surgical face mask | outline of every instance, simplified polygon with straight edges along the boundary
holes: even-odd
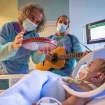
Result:
[[[82,66],[77,74],[77,77],[73,78],[74,77],[69,77],[69,82],[72,83],[78,83],[83,80],[84,80],[84,79],[87,75],[89,71],[89,70],[88,66],[84,65],[86,66]],[[82,73],[82,78],[81,76]]]
[[[81,67],[78,74],[79,74],[80,77],[82,74],[82,79],[81,77],[82,81],[86,76],[89,71],[89,70],[88,66],[85,66]]]
[[[36,30],[37,25],[27,18],[24,22],[23,20],[23,27],[27,32],[31,31]]]
[[[62,33],[66,32],[67,26],[67,25],[62,24],[64,23],[60,24],[62,23],[58,23],[57,28],[56,28],[58,32]]]

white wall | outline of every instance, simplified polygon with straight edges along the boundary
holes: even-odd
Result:
[[[105,0],[69,0],[70,2],[69,1],[70,11],[70,33],[72,33],[78,37],[81,42],[82,42],[82,32],[83,32],[82,28],[84,26],[89,23],[97,21],[104,19],[105,19]],[[103,47],[105,44],[105,43],[101,43],[99,44],[84,44],[86,45],[91,49],[93,50],[96,49]],[[84,47],[82,48],[85,50],[87,50]],[[84,33],[85,32],[85,28],[83,28],[84,29]],[[87,35],[85,33],[83,34]]]
[[[44,30],[40,33],[39,33],[41,37],[46,37],[50,35],[54,35],[56,32],[56,21],[49,21],[51,22],[47,22],[47,24],[45,26]],[[67,31],[69,34],[69,27]]]
[[[54,21],[50,21],[52,22],[47,22],[47,24],[46,24],[44,29],[40,34],[41,37],[47,37],[47,36],[55,34],[56,30],[56,22]]]

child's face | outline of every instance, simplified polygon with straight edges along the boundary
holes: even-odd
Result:
[[[99,59],[96,59],[92,61],[87,67],[88,67],[87,74],[85,78],[85,80],[89,80],[94,77],[97,73],[98,72],[99,72],[101,66],[103,62],[103,61]],[[80,78],[83,78],[85,75],[85,73],[80,72],[79,75]]]

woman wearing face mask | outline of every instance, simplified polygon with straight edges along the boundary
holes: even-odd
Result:
[[[58,45],[58,46],[62,46],[66,51],[68,53],[81,52],[82,50],[80,44],[77,40],[78,40],[76,36],[72,35],[67,33],[67,30],[69,26],[70,21],[68,17],[64,15],[63,15],[59,17],[56,23],[56,28],[57,32],[53,35],[49,36],[50,39],[53,39],[57,41]],[[72,71],[74,68],[75,60],[77,61],[80,59],[73,59],[75,58],[67,60],[64,67],[59,70],[60,69],[51,69],[52,71],[53,72],[60,75],[65,76],[66,76],[70,75]],[[53,57],[50,53],[46,55],[46,60],[51,61]]]
[[[40,5],[32,3],[30,3],[26,5],[19,10],[18,15],[17,22],[15,21],[7,23],[3,25],[0,31],[0,61],[2,61],[4,68],[5,69],[6,69],[9,74],[25,74],[29,72],[29,64],[28,66],[30,56],[32,57],[32,61],[35,63],[37,63],[43,60],[45,55],[43,54],[38,54],[38,52],[28,50],[23,48],[21,43],[23,39],[25,39],[35,37],[39,37],[38,33],[36,32],[40,32],[42,30],[45,23],[45,18],[44,11],[40,6]],[[42,53],[47,53],[47,49],[46,51],[42,50]],[[29,33],[27,32],[33,31],[34,29],[34,32],[33,33]],[[28,33],[27,35],[23,35],[26,33]]]

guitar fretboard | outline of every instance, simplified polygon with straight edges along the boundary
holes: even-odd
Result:
[[[58,55],[59,60],[63,60],[73,58],[81,57],[83,54],[83,52],[79,52],[81,53],[73,53],[61,55]]]

